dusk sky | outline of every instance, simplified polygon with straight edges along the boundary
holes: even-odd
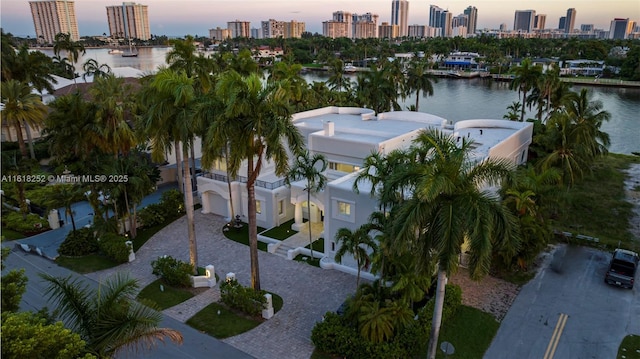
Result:
[[[296,20],[306,22],[306,31],[322,33],[322,21],[330,20],[333,12],[341,10],[356,13],[370,12],[379,15],[379,22],[390,22],[391,12],[391,0],[357,0],[345,1],[323,0],[148,0],[135,2],[149,6],[149,18],[152,34],[175,36],[193,35],[208,36],[208,29],[217,27],[226,28],[226,23],[233,20],[250,21],[252,29],[260,26],[260,21],[271,19],[282,21]],[[640,0],[542,0],[520,1],[490,0],[409,0],[409,24],[428,25],[429,5],[433,4],[450,11],[455,15],[462,13],[466,7],[471,5],[478,8],[478,28],[498,28],[501,23],[506,23],[510,30],[513,26],[515,10],[533,9],[539,14],[546,14],[546,28],[557,28],[559,18],[565,15],[568,8],[576,8],[576,29],[582,24],[594,24],[596,28],[608,30],[612,19],[617,17],[640,21]],[[118,5],[123,1],[88,0],[75,0],[75,6],[79,29],[81,36],[108,34],[108,27],[105,7],[109,5]],[[17,36],[36,36],[27,0],[2,0],[0,4],[0,24],[5,32],[10,32]]]

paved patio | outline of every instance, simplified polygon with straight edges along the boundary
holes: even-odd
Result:
[[[260,272],[262,289],[276,293],[283,298],[283,308],[272,318],[250,331],[223,341],[257,358],[271,359],[292,358],[309,358],[314,349],[310,339],[311,330],[316,322],[320,320],[325,312],[336,310],[346,297],[355,291],[355,277],[338,271],[322,269],[298,262],[287,260],[276,255],[259,251]],[[234,272],[238,281],[244,285],[250,285],[249,247],[227,239],[222,234],[221,229],[226,223],[224,218],[210,214],[202,214],[196,211],[195,218],[199,265],[213,264],[219,277],[223,279],[228,272]],[[142,288],[157,279],[151,272],[151,261],[162,255],[169,255],[187,262],[189,258],[186,217],[182,217],[155,235],[137,252],[135,261],[110,269],[86,275],[98,281],[118,271],[129,271],[132,277],[138,279]],[[164,311],[165,314],[179,320],[184,321],[212,302],[218,299],[219,292],[217,286],[182,304]]]

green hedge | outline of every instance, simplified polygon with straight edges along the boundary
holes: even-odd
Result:
[[[66,238],[57,250],[59,254],[67,256],[82,256],[97,252],[99,248],[97,239],[95,238],[93,230],[89,228],[82,228],[75,231],[69,232]]]
[[[221,298],[223,303],[230,307],[250,315],[255,316],[260,315],[266,303],[265,295],[267,292],[263,290],[257,291],[252,288],[241,286],[236,280],[224,281],[220,286]]]
[[[139,211],[138,215],[144,227],[150,227],[164,223],[171,218],[175,218],[185,213],[185,209],[184,205],[183,196],[178,190],[172,189],[162,193],[160,202],[149,205]]]
[[[375,344],[362,337],[355,326],[352,326],[346,318],[333,312],[326,313],[322,322],[317,323],[312,330],[311,339],[317,349],[328,354],[353,359],[411,358],[423,352],[428,341],[434,306],[434,297],[425,306],[418,311],[418,319],[406,326],[396,335],[391,339],[385,342]],[[445,300],[443,308],[443,322],[451,318],[461,304],[461,288],[454,285],[446,285]]]
[[[24,219],[22,213],[15,211],[9,211],[3,218],[3,226],[7,228],[18,232],[25,233],[41,232],[49,228],[49,224],[47,220],[42,218],[36,214],[31,213],[26,215],[26,219]]]
[[[100,237],[99,244],[99,248],[102,253],[107,257],[115,262],[120,263],[124,263],[128,262],[130,252],[129,247],[125,242],[128,240],[126,237],[121,236],[114,233],[105,233]]]
[[[177,287],[187,287],[191,285],[190,275],[194,273],[193,267],[188,263],[176,259],[170,256],[163,256],[151,262],[153,270],[153,274],[160,276],[166,284]]]

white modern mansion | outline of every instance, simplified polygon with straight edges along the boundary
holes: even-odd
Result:
[[[478,160],[489,158],[506,158],[517,164],[525,163],[532,138],[533,127],[531,123],[502,120],[480,119],[465,120],[451,124],[446,119],[426,113],[403,111],[375,114],[373,110],[362,108],[327,107],[295,114],[292,120],[303,136],[306,146],[311,153],[324,155],[329,165],[325,175],[329,182],[324,190],[311,195],[311,203],[307,203],[307,194],[304,190],[306,181],[293,182],[290,187],[286,186],[284,178],[275,175],[273,165],[268,163],[264,166],[256,183],[256,206],[258,227],[272,228],[294,218],[293,230],[301,228],[304,219],[323,225],[324,249],[323,268],[335,268],[351,272],[355,265],[353,259],[345,259],[341,267],[332,262],[338,248],[334,240],[337,231],[344,227],[354,230],[367,221],[371,213],[378,209],[377,200],[371,196],[371,184],[359,183],[359,193],[353,192],[353,184],[365,158],[373,152],[386,154],[394,150],[408,147],[420,131],[427,128],[435,128],[458,138],[468,138],[474,141],[473,156]],[[213,213],[226,217],[230,216],[232,203],[234,212],[246,221],[247,212],[246,166],[240,169],[238,178],[231,183],[230,194],[224,162],[218,162],[202,176],[197,177],[198,193],[201,199],[203,213]]]

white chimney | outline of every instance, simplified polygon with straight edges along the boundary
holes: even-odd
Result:
[[[335,126],[334,122],[330,121],[327,121],[323,123],[324,132],[325,136],[334,136]]]

